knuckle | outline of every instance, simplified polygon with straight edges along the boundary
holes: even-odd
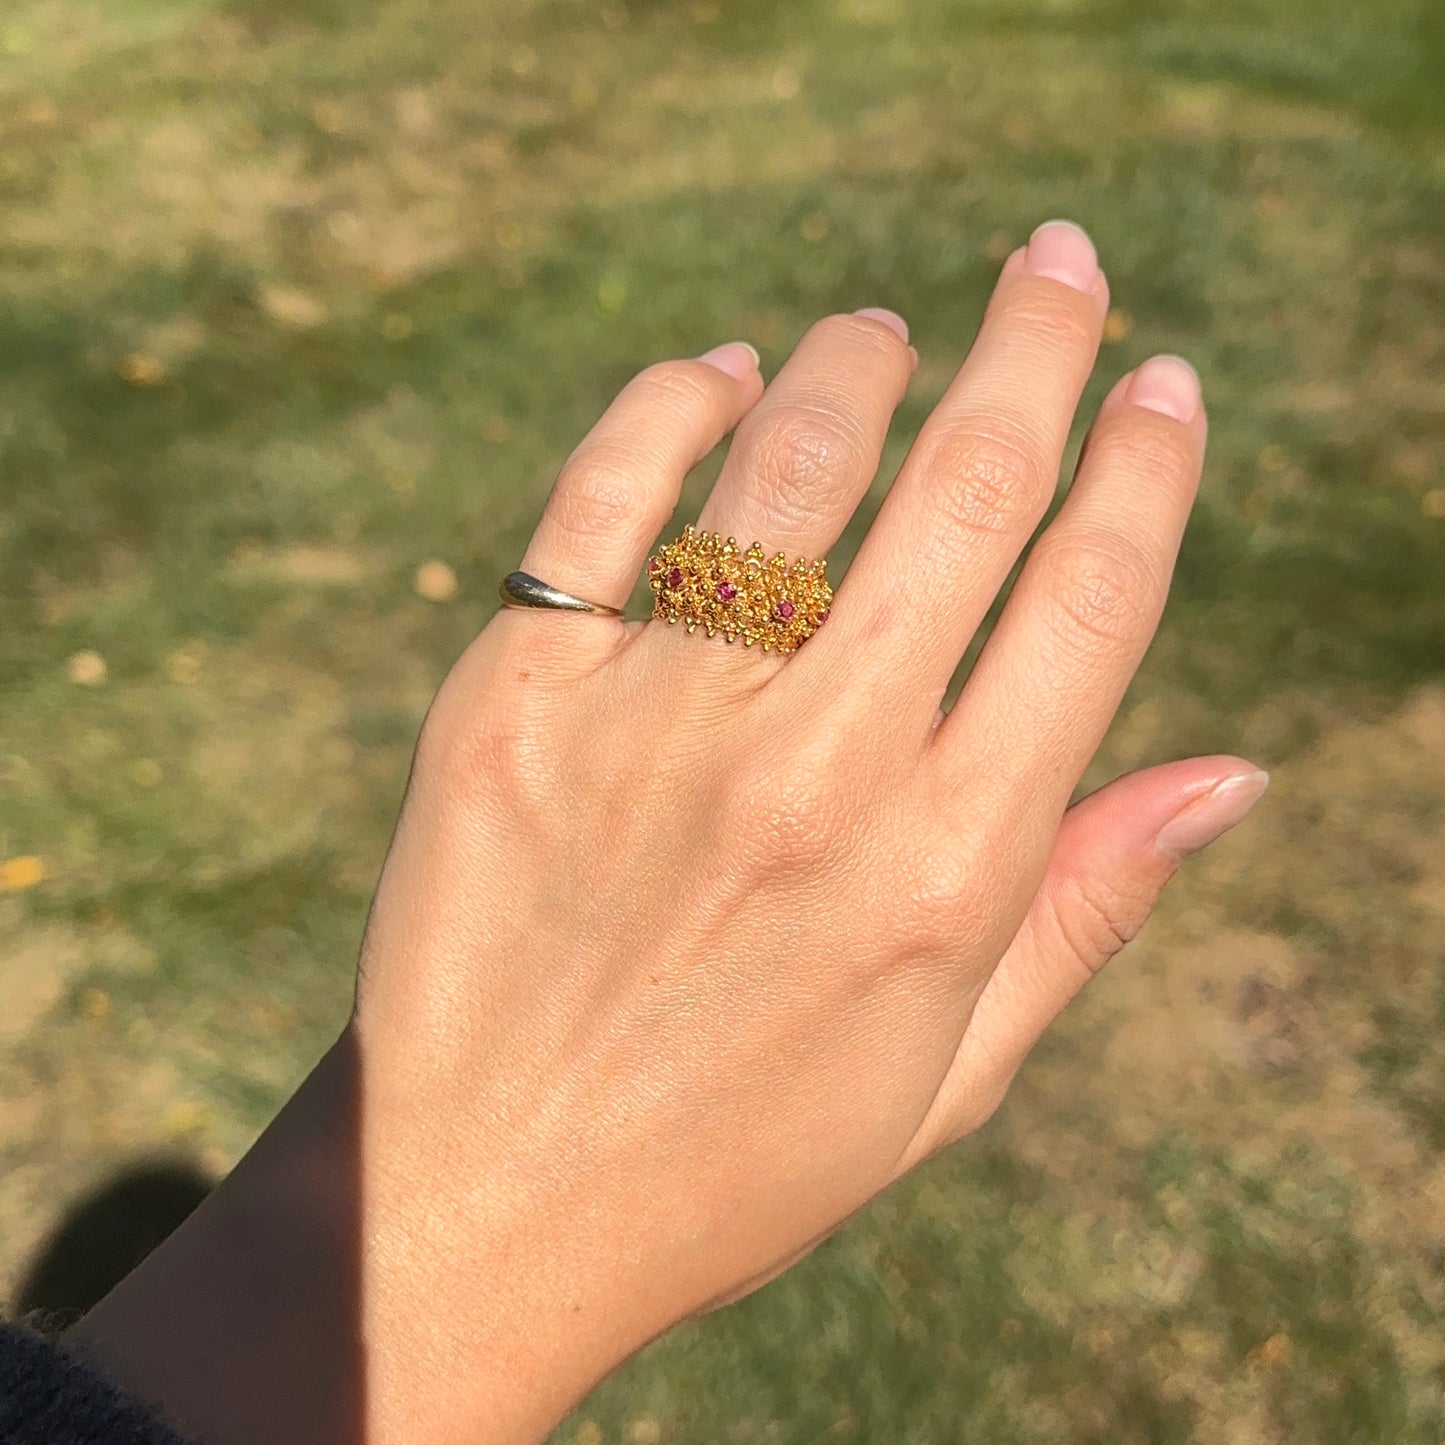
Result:
[[[839,802],[832,770],[818,762],[805,760],[787,768],[771,768],[741,777],[724,812],[732,821],[730,831],[738,841],[738,851],[748,857],[751,864],[773,877],[820,870],[832,859],[841,856],[840,844],[848,828],[846,812]]]
[[[1094,298],[1054,285],[1024,287],[1017,291],[1008,310],[1009,325],[1041,339],[1052,349],[1064,349],[1072,351],[1091,351],[1097,343],[1102,318]]]
[[[722,375],[710,366],[694,361],[672,360],[653,364],[640,373],[630,385],[629,390],[646,408],[663,410],[675,415],[692,416],[712,408]]]
[[[944,527],[965,537],[1010,535],[1033,526],[1044,511],[1053,485],[1034,445],[998,431],[988,432],[958,429],[941,435],[929,449],[925,466],[937,478],[934,488]]]
[[[1120,887],[1106,885],[1097,880],[1076,876],[1053,902],[1055,923],[1066,948],[1094,974],[1137,935],[1149,915],[1149,898]]]
[[[1197,448],[1185,425],[1143,408],[1133,407],[1127,409],[1102,430],[1091,446],[1091,460],[1108,468],[1111,472],[1144,478],[1157,483],[1161,479],[1189,477],[1198,467]]]
[[[767,418],[758,431],[750,458],[752,479],[767,507],[783,521],[801,525],[813,517],[820,497],[836,489],[838,476],[859,466],[864,448],[855,424],[836,412],[817,406],[790,405]]]
[[[577,454],[564,466],[554,490],[550,512],[553,520],[568,536],[584,541],[630,532],[635,523],[639,502],[635,458],[631,464],[611,447],[598,445]]]
[[[417,748],[416,773],[442,788],[442,796],[473,804],[484,798],[503,804],[512,812],[524,812],[537,795],[546,773],[546,760],[533,731],[520,718],[510,718],[498,708],[451,706],[443,691],[423,725]]]
[[[907,902],[910,925],[907,933],[927,952],[939,952],[956,939],[969,894],[969,873],[959,856],[946,850],[940,850],[918,860],[911,874]]]
[[[945,832],[933,845],[916,849],[903,865],[906,884],[898,897],[902,917],[897,927],[908,953],[936,960],[952,956],[971,956],[975,944],[995,926],[995,901],[980,894],[979,879],[990,875],[979,848],[968,839]]]
[[[1158,589],[1152,569],[1116,539],[1108,543],[1076,540],[1058,544],[1044,555],[1043,568],[1047,589],[1061,616],[1063,631],[1073,646],[1116,648],[1132,643],[1152,626]]]
[[[836,346],[854,353],[871,351],[889,362],[906,354],[906,344],[896,331],[878,319],[851,314],[837,313],[826,317],[815,323],[808,333],[808,341],[816,340],[830,347]]]

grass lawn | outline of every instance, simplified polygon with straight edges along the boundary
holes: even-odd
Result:
[[[627,376],[650,360],[747,336],[772,370],[810,320],[831,309],[887,304],[910,319],[923,362],[882,478],[962,357],[1002,255],[1049,215],[1087,223],[1110,274],[1116,308],[1090,406],[1118,373],[1158,348],[1187,353],[1203,370],[1213,426],[1207,479],[1162,634],[1096,767],[1096,777],[1194,750],[1239,750],[1276,772],[1262,814],[1187,871],[1156,920],[1042,1049],[979,1138],[896,1189],[778,1285],[651,1348],[559,1429],[560,1442],[784,1442],[1438,1445],[1445,1427],[1445,19],[1437,0],[722,0],[8,0],[0,14],[0,864],[0,1109],[0,1300],[63,1202],[136,1154],[175,1149],[220,1170],[240,1153],[343,1021],[356,947],[424,706],[517,558],[558,462]]]

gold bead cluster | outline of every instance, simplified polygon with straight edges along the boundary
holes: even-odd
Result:
[[[811,562],[800,558],[790,565],[781,551],[769,559],[758,542],[743,550],[734,539],[688,526],[677,540],[663,546],[649,562],[649,583],[654,595],[654,618],[673,624],[682,623],[690,634],[701,626],[710,638],[720,632],[728,643],[740,638],[747,647],[758,643],[765,652],[790,653],[815,632],[828,615],[833,592],[826,579],[826,561]]]

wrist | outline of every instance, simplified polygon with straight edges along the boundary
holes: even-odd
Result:
[[[251,1445],[256,1439],[312,1445],[431,1445],[460,1438],[511,1445],[540,1440],[587,1390],[655,1332],[630,1322],[627,1297],[610,1293],[600,1276],[617,1250],[588,1252],[587,1231],[555,1186],[544,1208],[534,1173],[522,1160],[495,1157],[486,1179],[459,1178],[458,1154],[430,1135],[434,1124],[364,1070],[357,1032],[349,1027],[241,1163],[181,1229],[69,1333],[67,1345],[154,1406],[179,1429],[217,1445]]]
[[[361,1139],[365,1234],[362,1332],[367,1351],[371,1444],[439,1445],[462,1438],[484,1445],[540,1441],[593,1386],[670,1322],[645,1322],[636,1293],[623,1279],[627,1250],[618,1213],[587,1183],[582,1151],[557,1138],[543,1144],[526,1127],[500,1127],[494,1099],[479,1097],[463,1108],[442,1103],[446,1085],[390,1061],[382,1067],[363,1044],[356,1049],[366,1101]]]

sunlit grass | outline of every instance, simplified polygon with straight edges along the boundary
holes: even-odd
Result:
[[[789,1441],[1438,1441],[1445,1318],[1427,1213],[1385,1203],[1432,1187],[1445,1105],[1438,864],[1445,781],[1438,695],[1445,637],[1445,54],[1438,7],[1423,3],[1036,3],[879,0],[486,4],[471,0],[72,4],[15,0],[0,22],[0,856],[40,861],[0,896],[0,986],[25,975],[25,1026],[0,1035],[0,1227],[10,1271],[60,1198],[127,1154],[169,1140],[223,1164],[262,1124],[344,1015],[355,947],[424,706],[518,554],[558,461],[628,375],[652,359],[747,336],[772,370],[819,313],[880,303],[908,316],[924,360],[882,479],[962,356],[1003,253],[1051,214],[1086,222],[1108,267],[1116,309],[1091,397],[1154,349],[1183,351],[1202,367],[1212,414],[1211,462],[1164,629],[1096,772],[1199,749],[1237,749],[1278,770],[1271,817],[1184,884],[1159,925],[1050,1043],[986,1138],[890,1196],[789,1280],[666,1343],[607,1387],[561,1438]],[[454,597],[418,596],[417,569],[436,561],[455,572]],[[877,494],[837,553],[846,564]]]

